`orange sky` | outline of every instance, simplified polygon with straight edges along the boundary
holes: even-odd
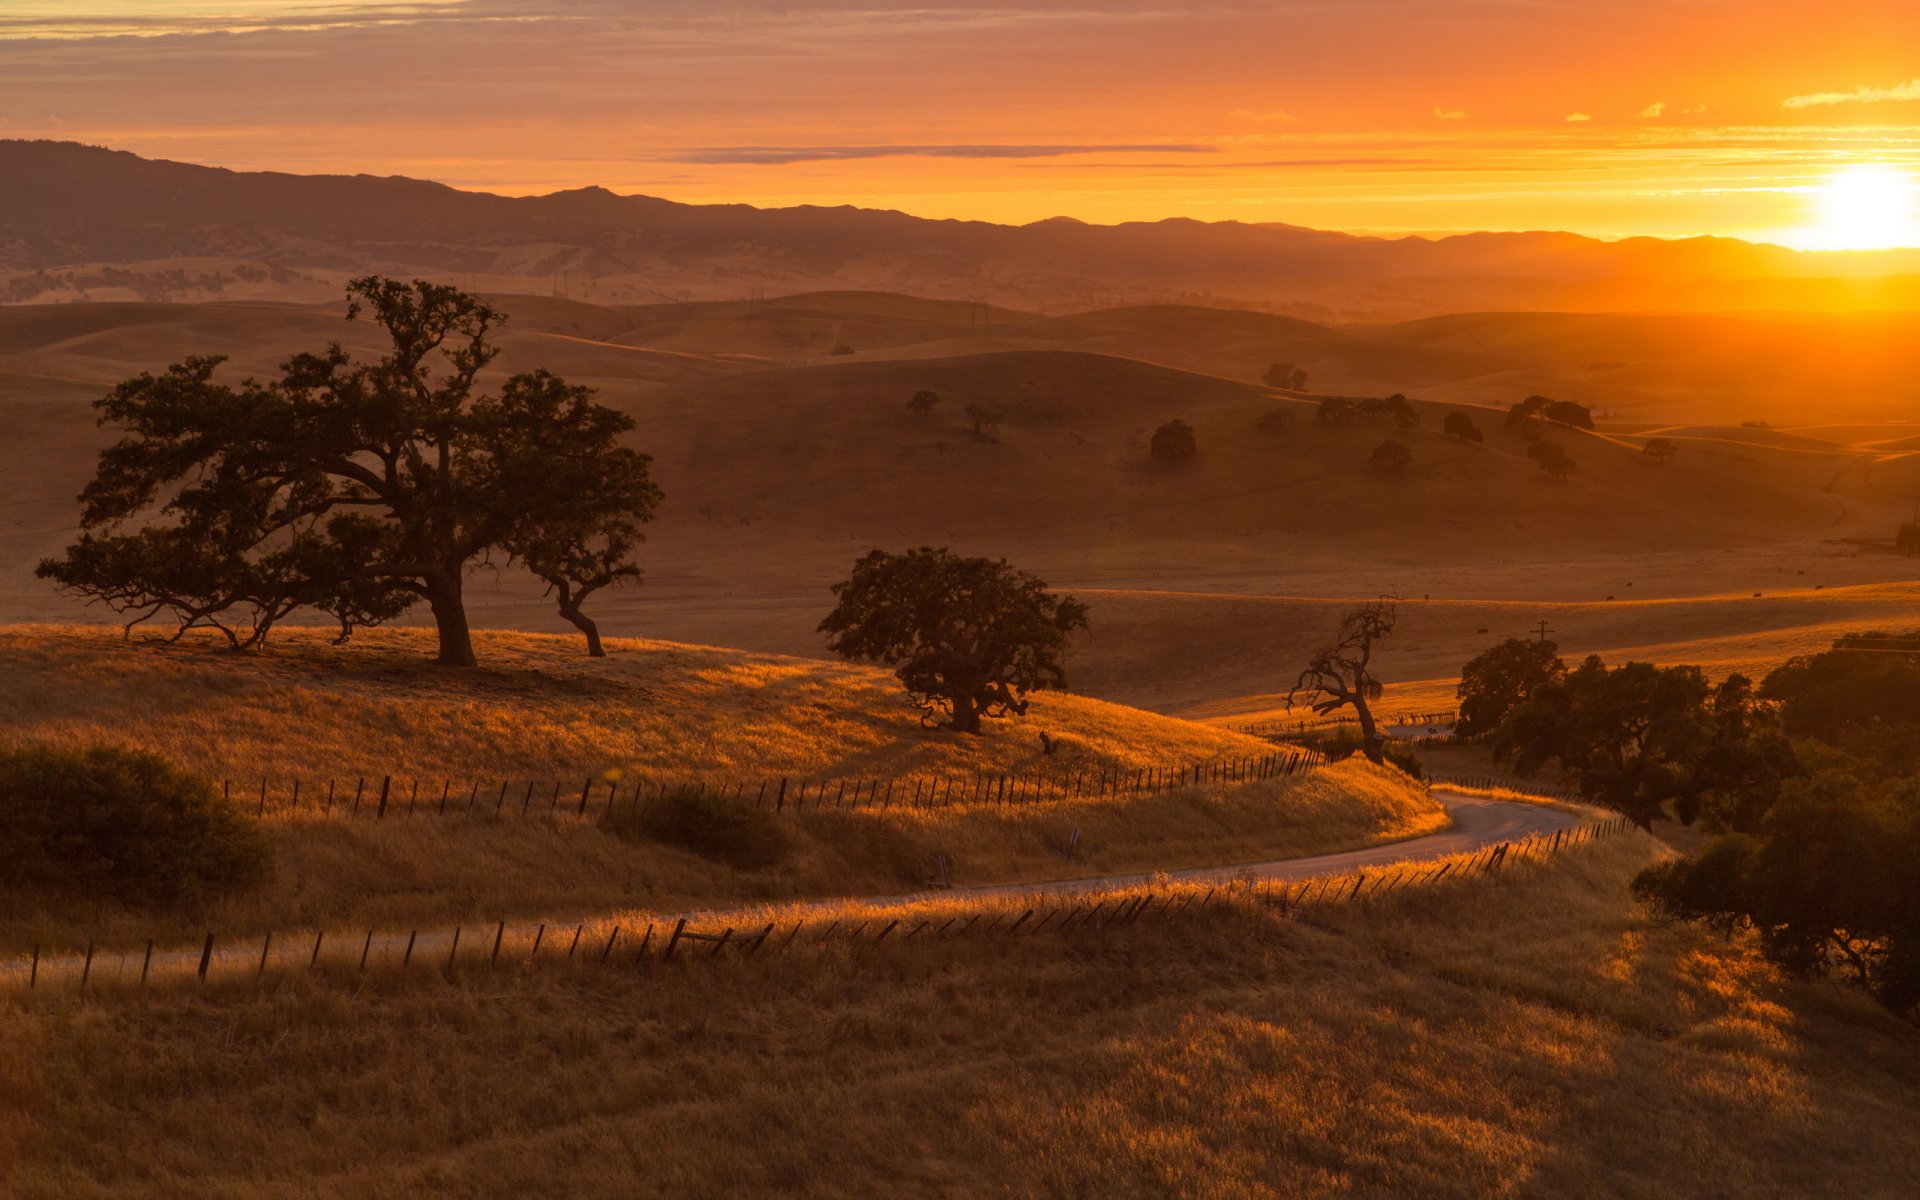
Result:
[[[0,7],[0,136],[72,138],[152,155],[243,168],[407,174],[515,194],[591,184],[684,200],[891,206],[924,215],[1020,221],[1061,214],[1099,221],[1187,216],[1376,231],[1557,228],[1608,236],[1717,233],[1805,243],[1820,184],[1838,165],[1865,162],[1920,169],[1920,4],[1887,0],[1665,0],[1312,0],[545,0],[417,0],[407,3],[257,0],[6,0]]]

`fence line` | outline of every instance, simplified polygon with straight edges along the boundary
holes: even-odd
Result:
[[[227,798],[261,818],[268,815],[349,820],[426,816],[463,820],[569,816],[605,820],[676,788],[782,813],[824,809],[929,809],[968,806],[1008,807],[1080,799],[1138,798],[1210,783],[1245,782],[1295,776],[1325,764],[1328,756],[1306,748],[1291,749],[1185,766],[957,776],[906,776],[847,779],[776,777],[713,782],[665,777],[588,777],[577,785],[559,781],[505,780],[493,782],[400,780],[391,775],[355,777],[350,787],[336,778],[314,787],[294,777],[275,787],[269,778],[237,791],[230,779],[222,784]]]
[[[1429,772],[1428,781],[1431,785],[1486,791],[1506,791],[1524,795],[1542,796],[1567,803],[1578,804],[1592,804],[1589,800],[1576,790],[1558,786],[1546,786],[1530,783],[1523,784],[1512,779],[1489,775],[1471,775]]]
[[[881,907],[862,915],[785,920],[766,912],[712,916],[716,928],[692,929],[688,915],[618,923],[531,923],[510,929],[504,920],[479,928],[480,936],[463,942],[464,926],[444,940],[440,931],[379,932],[330,940],[326,931],[255,935],[233,942],[209,931],[198,949],[165,951],[157,961],[153,939],[138,948],[104,952],[94,943],[53,960],[36,944],[25,970],[0,971],[0,983],[42,992],[69,983],[76,991],[192,978],[199,984],[263,978],[269,975],[398,973],[501,967],[634,966],[731,955],[779,954],[797,945],[872,945],[891,940],[1030,935],[1116,928],[1147,919],[1172,920],[1233,902],[1255,902],[1289,912],[1319,905],[1365,904],[1389,893],[1499,873],[1511,864],[1546,861],[1571,848],[1634,831],[1628,818],[1619,817],[1481,847],[1470,853],[1290,881],[1240,880],[1049,896],[1042,885],[1017,898],[987,897],[970,909],[949,901]]]
[[[1357,717],[1343,716],[1259,722],[1236,727],[1237,731],[1252,736],[1269,738],[1306,736],[1338,728],[1358,726]],[[1397,740],[1433,740],[1451,738],[1451,728],[1458,723],[1458,711],[1441,712],[1384,714],[1376,717],[1376,724],[1381,730],[1422,727],[1434,730],[1450,730],[1445,734],[1418,735]]]

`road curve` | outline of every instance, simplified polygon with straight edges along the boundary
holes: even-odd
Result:
[[[1579,826],[1587,822],[1576,812],[1543,804],[1498,800],[1439,787],[1432,794],[1453,820],[1443,832],[1358,849],[1306,857],[1149,872],[954,888],[880,896],[845,897],[650,915],[652,921],[669,924],[682,917],[705,928],[763,924],[772,910],[794,919],[854,903],[886,908],[930,899],[1003,898],[1044,894],[1057,897],[1121,890],[1163,880],[1188,883],[1238,880],[1291,881],[1437,859]],[[23,988],[36,973],[38,987],[72,985],[86,969],[99,981],[126,980],[150,971],[153,980],[195,978],[203,947],[154,949],[149,962],[142,951],[114,951],[98,955],[89,969],[82,955],[68,953],[39,959],[37,966],[17,953],[0,962],[0,989]],[[329,962],[342,953],[384,966],[415,958],[424,963],[486,954],[497,931],[494,925],[329,937]],[[224,977],[261,962],[263,952],[259,934],[249,943],[217,946],[209,967]],[[278,970],[306,965],[312,934],[268,945],[268,965]],[[545,945],[554,946],[576,926],[605,926],[608,917],[546,922],[557,935]],[[531,920],[507,932],[517,954],[526,952]]]

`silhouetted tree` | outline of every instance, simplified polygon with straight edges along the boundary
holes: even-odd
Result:
[[[1261,415],[1256,422],[1256,427],[1262,432],[1274,434],[1285,432],[1295,424],[1296,415],[1292,409],[1275,409]]]
[[[1414,456],[1409,448],[1397,441],[1388,439],[1376,446],[1371,453],[1369,459],[1370,466],[1377,470],[1395,473],[1403,472],[1411,466],[1414,460]]]
[[[557,590],[570,620],[585,594],[637,574],[626,560],[659,500],[644,456],[616,444],[631,420],[544,370],[509,378],[496,396],[476,395],[476,377],[496,356],[488,333],[503,318],[482,300],[450,287],[369,276],[349,285],[349,318],[367,309],[388,335],[392,350],[376,362],[357,363],[337,344],[289,359],[277,380],[229,386],[213,380],[219,358],[197,358],[124,382],[96,406],[127,435],[101,455],[97,475],[83,493],[82,537],[62,558],[41,563],[38,574],[139,622],[169,611],[185,629],[213,625],[236,646],[258,645],[278,619],[303,606],[325,611],[339,622],[343,641],[358,626],[378,624],[426,600],[439,630],[439,662],[470,667],[475,660],[463,598],[465,572],[477,562],[521,559]],[[237,613],[249,624],[244,633],[229,623]]]
[[[1461,739],[1489,736],[1504,723],[1511,713],[1566,676],[1566,667],[1557,654],[1557,645],[1549,640],[1509,639],[1475,657],[1464,665],[1456,693],[1459,703],[1459,719],[1454,732]]]
[[[1897,532],[1895,543],[1898,550],[1910,557],[1920,552],[1920,522],[1909,521],[1902,523]]]
[[[1352,401],[1342,397],[1323,397],[1316,406],[1316,421],[1322,424],[1335,427],[1350,425],[1359,413]]]
[[[940,402],[941,398],[937,393],[930,390],[922,390],[916,392],[907,402],[907,410],[915,416],[927,417]]]
[[[1286,390],[1304,390],[1308,381],[1308,374],[1291,363],[1273,363],[1262,376],[1262,382],[1271,387]]]
[[[1483,433],[1470,414],[1458,410],[1447,414],[1443,421],[1443,430],[1447,435],[1466,442],[1479,443],[1483,442]]]
[[[876,550],[856,562],[850,579],[833,587],[838,604],[819,626],[835,654],[892,666],[931,728],[944,713],[948,728],[978,734],[982,718],[1026,713],[1030,691],[1064,686],[1063,660],[1071,632],[1086,627],[1087,607],[1071,597],[1055,596],[1041,580],[1000,560],[961,557],[924,547],[898,555]]]
[[[1521,425],[1531,418],[1537,418],[1572,427],[1590,430],[1594,427],[1589,407],[1574,402],[1554,400],[1543,396],[1534,395],[1512,406],[1506,419],[1507,426]]]
[[[1495,755],[1513,758],[1517,770],[1527,774],[1556,759],[1588,800],[1615,808],[1645,828],[1676,804],[1684,817],[1703,786],[1694,769],[1710,741],[1714,726],[1707,705],[1709,687],[1701,670],[1691,666],[1660,667],[1636,662],[1611,670],[1595,655],[1561,679],[1538,689],[1528,701],[1512,710],[1496,733]]]
[[[1648,458],[1658,463],[1665,464],[1671,461],[1677,454],[1677,445],[1669,438],[1650,438],[1643,448],[1642,453]]]
[[[1150,441],[1150,457],[1156,462],[1167,465],[1177,464],[1191,460],[1197,453],[1197,443],[1193,429],[1184,420],[1174,419],[1163,424],[1156,429]]]
[[[1539,469],[1557,479],[1564,479],[1572,473],[1576,465],[1573,459],[1560,446],[1555,443],[1541,439],[1533,442],[1528,449],[1528,454],[1538,465]]]
[[[1324,716],[1344,708],[1352,708],[1360,727],[1363,752],[1370,761],[1381,764],[1385,758],[1385,738],[1379,731],[1370,706],[1383,694],[1383,684],[1373,673],[1371,662],[1376,644],[1391,635],[1397,619],[1397,608],[1391,600],[1383,599],[1350,611],[1343,619],[1332,645],[1322,648],[1302,671],[1286,698],[1289,708],[1301,697],[1315,714]]]
[[[964,406],[963,414],[969,428],[975,438],[982,441],[996,441],[999,426],[1003,416],[1002,409],[979,401],[970,401]]]

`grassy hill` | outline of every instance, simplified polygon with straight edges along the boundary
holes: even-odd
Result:
[[[404,989],[373,979],[357,991],[299,978],[195,994],[162,989],[140,1003],[49,999],[0,1011],[0,1165],[20,1200],[112,1195],[261,1197],[312,1189],[359,1195],[511,1193],[533,1197],[975,1195],[1246,1198],[1383,1196],[1600,1198],[1905,1196],[1920,1164],[1910,1125],[1920,1088],[1915,1032],[1842,987],[1783,982],[1744,941],[1652,922],[1626,899],[1625,882],[1660,851],[1636,837],[1444,892],[1418,890],[1297,920],[1258,907],[1080,936],[895,941],[854,954],[835,950],[681,964],[670,970],[474,971],[441,984],[420,968]]]
[[[1347,848],[1432,831],[1446,820],[1424,789],[1398,772],[1354,762],[1296,778],[1194,786],[1146,797],[1059,800],[1013,807],[964,804],[884,808],[754,811],[754,833],[775,849],[764,862],[704,856],[614,822],[570,813],[583,780],[593,779],[596,814],[607,783],[700,782],[823,779],[959,779],[1040,772],[1056,777],[1179,767],[1268,754],[1272,746],[1240,734],[1066,694],[1039,695],[1025,718],[991,722],[979,738],[923,728],[890,674],[867,668],[694,646],[615,641],[606,660],[586,660],[573,640],[501,633],[481,635],[482,670],[450,673],[427,663],[428,640],[410,631],[377,631],[341,649],[316,631],[289,630],[261,654],[235,655],[201,639],[166,648],[93,630],[0,626],[0,745],[125,745],[156,751],[204,777],[234,780],[244,808],[263,775],[275,794],[263,821],[277,866],[266,887],[186,911],[146,911],[83,898],[12,894],[0,898],[0,952],[109,940],[188,939],[209,922],[225,931],[581,916],[639,906],[658,911],[736,899],[902,892],[941,878],[973,884],[1247,861]],[[394,812],[385,820],[342,818],[360,778],[396,778]],[[517,798],[500,819],[492,802],[463,808],[470,787]],[[434,808],[446,781],[457,785],[450,816]],[[523,783],[540,792],[530,818],[520,816]],[[341,788],[328,817],[318,810],[330,780]],[[569,799],[548,815],[549,786],[558,783]],[[298,810],[284,804],[297,778],[307,799]],[[421,778],[426,796],[419,815],[409,811]]]

